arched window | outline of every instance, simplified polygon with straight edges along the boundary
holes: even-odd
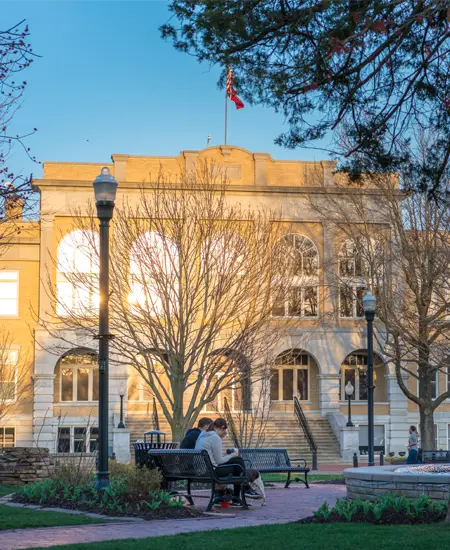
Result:
[[[368,355],[366,350],[359,350],[348,355],[343,362],[341,366],[340,393],[340,399],[343,401],[347,399],[345,392],[345,386],[350,381],[355,389],[352,400],[361,401],[366,401],[368,398],[368,382],[367,373]],[[384,364],[381,358],[376,354],[374,354],[374,383],[375,387],[374,394],[374,400],[377,402],[387,402],[387,393]]]
[[[289,274],[292,279],[287,292],[274,286],[272,306],[272,315],[279,317],[285,316],[296,317],[314,317],[318,316],[319,256],[315,244],[307,237],[295,234],[289,234],[282,238],[276,245],[278,254],[282,253],[289,258]],[[275,280],[276,278],[276,265],[275,267]]]
[[[210,358],[213,363],[211,367],[211,371],[212,375],[205,379],[205,386],[211,390],[215,384],[223,388],[220,392],[215,395],[214,399],[205,405],[204,410],[207,412],[225,412],[225,402],[231,411],[251,411],[252,406],[251,391],[251,370],[249,362],[241,353],[234,350],[224,349],[215,351],[211,354]]]
[[[99,235],[93,232],[77,230],[65,235],[59,244],[57,256],[57,300],[56,309],[58,315],[66,315],[72,313],[82,314],[88,316],[95,314],[98,310],[99,304],[98,278],[99,268],[98,260],[99,240]]]
[[[295,396],[301,401],[310,401],[311,371],[317,372],[317,365],[313,357],[308,353],[302,350],[297,349],[293,349],[282,353],[276,358],[275,365],[271,373],[271,401],[292,401]]]
[[[227,232],[214,239],[209,239],[202,248],[202,266],[210,271],[228,275],[232,277],[237,275],[242,276],[246,274],[246,264],[245,260],[246,254],[246,245],[242,237],[235,233]]]
[[[133,245],[130,252],[130,292],[128,300],[136,313],[151,312],[158,315],[167,314],[175,309],[178,295],[177,288],[177,274],[179,266],[179,254],[176,245],[169,237],[153,232],[146,232],[139,237]]]
[[[98,401],[98,365],[97,354],[89,350],[82,349],[70,352],[62,357],[58,362],[56,368],[56,382],[55,395],[59,397],[59,402],[87,402]]]
[[[369,242],[363,237],[354,240],[350,238],[344,242],[339,252],[338,261],[338,270],[340,287],[339,298],[339,316],[342,318],[357,318],[364,317],[364,313],[362,305],[362,299],[366,290],[370,288],[376,296],[378,285],[381,281],[380,277],[383,273],[384,257],[383,249],[380,243],[373,241]]]

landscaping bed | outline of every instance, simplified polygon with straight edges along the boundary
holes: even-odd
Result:
[[[160,489],[161,479],[160,473],[155,470],[139,469],[124,466],[113,471],[110,481],[110,487],[99,492],[95,487],[95,476],[91,474],[77,478],[70,472],[65,476],[63,471],[57,478],[47,480],[24,486],[11,497],[12,502],[62,508],[117,517],[135,517],[147,520],[160,519],[179,519],[197,517],[203,514],[199,510],[185,505],[185,500]]]
[[[319,523],[368,523],[388,525],[436,523],[445,519],[447,511],[447,505],[432,500],[425,496],[414,501],[401,496],[389,495],[380,498],[373,502],[360,500],[339,499],[334,507],[330,509],[326,502],[311,516],[294,523],[304,524]]]

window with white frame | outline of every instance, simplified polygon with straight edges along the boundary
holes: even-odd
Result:
[[[371,288],[374,294],[377,294],[377,283],[380,283],[380,278],[383,272],[384,260],[384,253],[381,245],[374,241],[367,242],[365,239],[361,238],[356,240],[348,239],[344,242],[339,252],[338,258],[339,290],[339,316],[342,318],[359,318],[364,317],[364,313],[362,305],[362,299],[366,290]],[[374,275],[371,271],[375,271]]]
[[[316,317],[318,313],[319,279],[319,255],[315,244],[307,237],[296,234],[289,234],[282,238],[276,245],[289,259],[289,274],[291,278],[291,283],[287,292],[277,287],[276,282],[276,265],[274,269],[274,284],[272,294],[272,316],[277,317]]]
[[[99,306],[99,290],[98,285],[99,263],[98,257],[99,249],[99,234],[90,231],[76,230],[64,236],[58,246],[57,261],[57,299],[56,310],[58,315],[66,315],[73,313],[80,315],[91,316],[97,314]]]
[[[0,352],[0,403],[11,402],[15,401],[17,389],[17,373],[19,354],[19,350],[9,349],[2,349]]]
[[[202,258],[201,267],[207,269],[214,273],[217,272],[223,275],[228,275],[232,278],[236,276],[245,276],[247,267],[245,260],[246,256],[246,246],[244,240],[238,234],[230,232],[225,232],[213,239],[208,239],[204,244],[202,248]]]
[[[18,271],[0,271],[0,317],[16,317],[19,313],[18,305],[19,291],[19,275]]]
[[[13,427],[4,427],[0,426],[0,449],[5,448],[11,448],[15,446],[15,428]]]
[[[148,312],[158,315],[163,315],[173,311],[177,304],[178,292],[176,284],[179,258],[178,250],[175,244],[169,237],[153,232],[146,232],[141,235],[132,246],[130,253],[130,290],[128,301],[133,311],[138,315]]]
[[[374,425],[374,447],[385,447],[385,425]],[[368,447],[368,425],[359,425],[359,447]]]
[[[295,396],[301,401],[309,401],[310,397],[310,368],[314,360],[309,354],[301,350],[291,350],[281,354],[276,358],[275,365],[271,373],[271,401],[292,401]]]
[[[98,401],[99,384],[98,375],[98,366],[96,354],[86,354],[76,355],[68,355],[60,359],[59,364],[60,388],[60,402],[85,402]]]
[[[98,451],[99,445],[98,437],[99,437],[98,427],[88,426],[90,427],[72,426],[64,426],[58,428],[57,445],[57,453],[92,453]]]

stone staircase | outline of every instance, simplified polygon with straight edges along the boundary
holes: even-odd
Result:
[[[312,463],[312,455],[305,437],[294,416],[282,415],[274,416],[267,422],[265,430],[266,434],[263,447],[286,448],[290,457],[295,458],[301,457],[306,459],[310,468]],[[307,418],[318,448],[318,465],[331,464],[338,464],[342,462],[339,451],[339,444],[326,418],[318,415],[312,415]],[[143,439],[144,432],[153,429],[151,417],[127,417],[127,426],[130,430],[131,455],[134,460],[134,450],[132,443],[139,439]],[[161,414],[159,419],[161,431],[167,432],[166,440],[171,441],[171,430]],[[224,448],[233,447],[231,440],[225,439]]]

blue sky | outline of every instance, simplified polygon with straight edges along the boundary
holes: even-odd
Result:
[[[158,27],[170,17],[165,0],[136,1],[126,1],[66,1],[0,2],[2,29],[26,18],[32,34],[30,40],[35,52],[41,55],[23,77],[29,83],[22,107],[16,117],[14,126],[17,131],[25,131],[37,127],[39,132],[28,141],[33,153],[39,160],[109,162],[111,153],[146,155],[175,155],[185,149],[203,149],[209,133],[213,144],[223,144],[224,122],[224,92],[216,87],[220,68],[198,63],[195,58],[175,51],[171,44],[161,39]],[[280,159],[319,159],[327,157],[323,152],[309,150],[287,150],[274,145],[273,140],[283,129],[285,118],[269,109],[248,106],[238,112],[230,102],[228,143],[244,147],[252,151],[267,152]],[[30,162],[17,150],[9,165],[16,172],[33,172],[35,177],[41,177],[41,167]]]

